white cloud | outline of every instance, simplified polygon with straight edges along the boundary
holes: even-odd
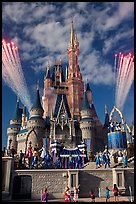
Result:
[[[34,69],[36,74],[40,71],[46,70],[48,58],[50,58],[50,63],[52,67],[54,63],[54,58],[55,56],[58,60],[61,53],[63,63],[68,62],[66,50],[67,50],[69,38],[71,21],[74,20],[75,33],[77,33],[80,46],[79,64],[83,74],[83,77],[87,77],[95,84],[99,84],[111,85],[113,79],[112,66],[105,61],[103,61],[103,57],[100,53],[107,54],[123,39],[125,40],[133,36],[133,29],[128,26],[127,29],[122,22],[124,19],[127,20],[132,18],[134,9],[133,2],[106,2],[98,4],[83,2],[50,3],[46,2],[29,3],[18,2],[14,3],[6,3],[3,7],[3,22],[4,26],[14,22],[13,28],[11,32],[21,34],[18,39],[16,38],[23,61],[24,60],[31,64],[30,68]],[[99,49],[99,52],[94,47],[93,43],[97,41],[98,38],[103,41],[103,47]],[[112,29],[113,33],[107,36]],[[118,33],[114,30],[118,28]],[[95,46],[99,47],[99,43]]]
[[[88,79],[90,81],[94,84],[98,84],[111,85],[113,84],[113,77],[112,66],[107,63],[102,61],[100,54],[98,51],[94,50],[94,51],[87,55],[82,57],[81,60],[81,66],[82,64],[81,70],[83,77],[84,80]]]
[[[116,35],[105,39],[104,43],[103,52],[104,54],[108,54],[106,53],[110,51],[109,50],[113,49],[117,44],[118,42],[122,40],[127,39],[127,40],[133,37],[134,35],[134,30],[133,28],[127,31],[125,30],[122,32],[118,32],[115,34]],[[125,45],[125,40],[124,43]]]

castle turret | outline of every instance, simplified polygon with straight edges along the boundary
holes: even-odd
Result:
[[[23,111],[20,107],[19,109],[19,99],[17,99],[17,103],[16,105],[15,112],[11,120],[10,121],[10,125],[7,129],[8,140],[7,141],[7,149],[9,149],[13,146],[14,149],[17,150],[17,135],[20,130],[21,126],[22,112]]]
[[[50,71],[50,64],[48,60],[48,63],[46,75],[44,79],[44,92],[42,98],[42,102],[44,113],[44,117],[50,116],[49,109],[49,103],[50,103],[48,95],[50,91],[52,84],[53,81],[52,78]]]
[[[23,109],[22,118],[22,122],[21,129],[25,129],[27,125],[27,120],[26,107],[24,105]]]
[[[94,128],[95,124],[93,119],[92,116],[90,106],[87,98],[87,94],[86,90],[84,90],[83,101],[81,112],[81,117],[80,126],[82,133],[82,139],[85,143],[87,145],[87,149],[88,153],[91,151],[93,151],[94,135]]]
[[[37,86],[37,89],[33,105],[30,111],[30,117],[27,123],[27,129],[31,132],[29,136],[28,141],[29,142],[31,141],[32,143],[33,148],[36,144],[40,147],[42,147],[42,139],[44,136],[45,121],[44,120],[42,116],[44,111],[41,105],[40,98],[39,89]],[[32,130],[34,131],[31,131]]]
[[[92,91],[90,87],[89,83],[87,83],[86,92],[88,101],[91,106],[92,104],[92,100],[93,102],[92,95]]]
[[[105,118],[104,127],[107,128],[110,126],[109,120],[109,116],[106,104],[105,107]]]
[[[77,37],[76,35],[75,37],[74,30],[73,22],[72,20],[70,34],[70,38],[68,47],[67,51],[68,57],[68,80],[67,78],[68,86],[68,94],[67,99],[68,97],[68,102],[70,109],[71,115],[74,119],[74,117],[80,119],[80,112],[81,108],[83,91],[82,86],[82,77],[80,71],[78,62],[79,50],[79,43]]]

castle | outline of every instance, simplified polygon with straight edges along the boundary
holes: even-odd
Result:
[[[62,144],[67,148],[75,148],[82,140],[87,146],[89,151],[93,152],[103,150],[107,142],[107,138],[106,133],[101,122],[100,121],[96,112],[92,95],[92,92],[88,83],[83,87],[82,75],[80,69],[78,62],[79,52],[79,44],[77,36],[74,32],[74,27],[72,21],[70,32],[70,38],[67,51],[68,59],[68,64],[66,68],[66,75],[64,72],[62,65],[62,61],[61,56],[58,64],[55,59],[55,61],[52,73],[51,69],[49,61],[48,63],[46,75],[44,78],[44,90],[42,98],[42,101],[40,101],[39,89],[37,89],[34,101],[30,111],[30,117],[27,116],[25,107],[21,108],[19,106],[19,100],[17,100],[16,108],[15,113],[10,121],[10,124],[7,130],[8,139],[7,142],[7,149],[13,146],[18,154],[20,150],[25,153],[29,142],[31,141],[33,148],[36,144],[40,149],[44,142],[48,143],[48,147],[55,140]]]

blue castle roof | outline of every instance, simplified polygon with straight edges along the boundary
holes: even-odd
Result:
[[[21,108],[19,108],[19,101],[17,101],[17,102],[14,114],[12,118],[12,120],[21,120],[22,119],[22,115],[23,109]]]
[[[26,106],[24,106],[23,109],[23,114],[26,114]]]
[[[20,130],[18,134],[20,134],[28,132],[28,129],[24,129]]]
[[[9,128],[20,128],[21,126],[21,124],[11,124],[10,123]]]
[[[54,113],[53,117],[57,117],[58,113],[61,103],[62,99],[63,100],[66,108],[67,113],[69,118],[71,118],[71,116],[68,104],[67,99],[65,94],[58,94],[55,107]]]
[[[86,91],[91,91],[89,84],[88,82],[87,84]]]
[[[28,119],[30,120],[37,120],[41,119],[44,120],[43,117],[39,116],[33,116]]]
[[[42,105],[41,107],[40,97],[39,90],[38,88],[35,96],[33,105],[31,109],[42,109],[43,111]]]
[[[86,92],[84,92],[83,99],[83,101],[82,110],[86,110],[90,108],[89,103],[88,101]]]
[[[50,69],[48,69],[47,72],[46,79],[51,79],[52,77],[51,76]]]
[[[104,127],[109,127],[110,126],[109,119],[109,114],[107,112],[105,115],[105,120]]]
[[[87,121],[88,122],[93,120],[93,118],[81,118],[81,122],[82,122],[85,121],[83,122]]]

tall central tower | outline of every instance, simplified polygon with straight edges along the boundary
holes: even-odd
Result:
[[[82,86],[82,76],[80,72],[79,63],[78,65],[79,47],[79,43],[77,37],[78,36],[74,34],[74,29],[73,22],[72,20],[70,34],[70,38],[68,47],[67,51],[68,57],[68,77],[67,81],[68,85],[68,94],[67,99],[68,97],[68,102],[71,114],[72,117],[76,116],[79,120],[80,118],[80,112],[82,104],[83,89]]]

